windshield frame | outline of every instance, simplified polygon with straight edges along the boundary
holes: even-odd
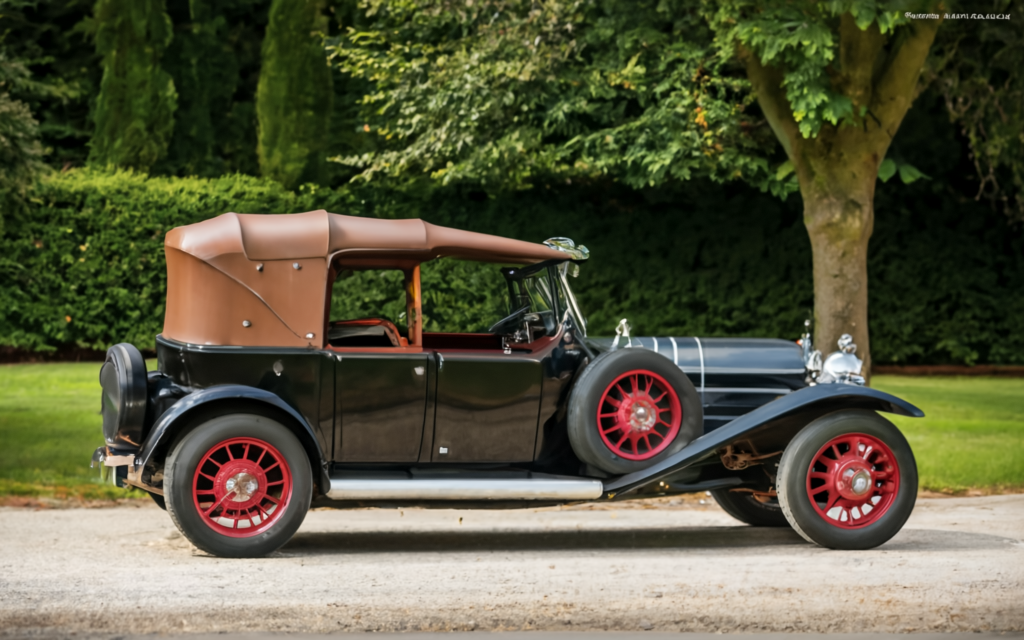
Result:
[[[571,318],[583,338],[587,337],[587,322],[568,280],[568,275],[570,268],[574,267],[578,268],[578,262],[570,259],[556,261],[547,261],[526,267],[502,269],[507,282],[510,302],[514,299],[514,292],[512,281],[534,276],[541,271],[546,271],[549,280],[553,286],[559,288],[564,297],[566,309],[562,309],[563,304],[562,299],[555,291],[553,302],[559,324],[563,324],[567,317]]]
[[[579,331],[584,338],[587,336],[587,324],[586,319],[582,312],[572,289],[568,281],[568,272],[571,265],[578,268],[578,264],[572,261],[567,261],[557,266],[558,277],[557,278],[563,290],[568,306],[566,313],[572,317]]]

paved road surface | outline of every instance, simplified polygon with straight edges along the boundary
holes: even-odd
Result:
[[[822,631],[856,633],[914,631],[1024,631],[1024,495],[922,500],[904,531],[878,550],[840,553],[810,546],[790,530],[757,529],[740,525],[714,506],[663,500],[653,508],[625,505],[517,511],[321,510],[312,512],[292,542],[270,558],[254,560],[225,560],[201,555],[179,536],[165,513],[149,505],[96,509],[0,508],[0,635],[124,634],[271,631],[303,632],[448,630],[641,631]]]

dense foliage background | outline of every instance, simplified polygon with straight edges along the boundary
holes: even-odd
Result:
[[[0,344],[42,351],[68,344],[98,348],[126,339],[147,350],[162,327],[165,275],[161,243],[166,230],[223,212],[273,212],[324,209],[338,213],[423,218],[435,223],[532,240],[564,234],[588,245],[593,255],[573,284],[595,335],[608,335],[623,316],[642,334],[797,337],[811,309],[810,253],[795,196],[785,202],[742,185],[727,190],[696,181],[674,189],[633,189],[617,184],[550,184],[497,196],[474,188],[419,192],[369,187],[285,189],[274,181],[239,175],[210,178],[149,177],[140,173],[76,169],[48,177],[34,190],[32,210],[10,220],[0,246]],[[935,178],[910,184],[879,184],[879,215],[870,257],[872,330],[877,363],[1024,363],[1024,232],[1003,214],[961,193],[970,173],[957,137],[934,98],[931,110],[921,109],[897,151]],[[424,267],[424,309],[428,329],[477,329],[496,318],[502,290],[493,266],[448,261]],[[349,318],[384,313],[397,320],[403,308],[394,283],[368,272],[339,283],[332,316]]]
[[[796,337],[813,307],[810,247],[792,177],[784,165],[751,163],[755,186],[692,177],[701,170],[722,181],[715,156],[687,156],[710,128],[722,134],[709,143],[716,153],[729,153],[768,133],[740,81],[710,75],[689,43],[651,34],[646,56],[629,66],[631,41],[606,24],[588,33],[592,64],[616,78],[562,75],[551,83],[543,73],[520,80],[533,89],[502,102],[481,85],[452,95],[402,85],[400,72],[387,77],[397,85],[376,87],[374,44],[352,49],[358,33],[388,43],[377,29],[417,3],[394,2],[395,14],[369,13],[382,2],[302,0],[302,11],[287,11],[287,0],[0,0],[0,214],[0,346],[43,353],[73,347],[100,349],[124,339],[149,349],[162,325],[165,276],[161,243],[166,230],[226,212],[296,212],[323,208],[340,214],[423,218],[431,222],[530,240],[564,235],[590,246],[592,258],[574,284],[594,335],[608,334],[626,316],[639,334]],[[1024,230],[1013,217],[1020,145],[1018,114],[1020,34],[997,23],[989,35],[959,31],[937,51],[948,57],[907,117],[883,165],[890,180],[879,183],[869,259],[872,350],[875,363],[1024,363]],[[478,329],[500,313],[494,268],[449,262],[424,267],[424,310],[428,329]],[[386,277],[358,274],[338,285],[334,316],[376,315],[391,297]],[[373,109],[400,106],[403,90],[421,101],[446,100],[433,114],[453,123],[452,137],[437,141],[416,137],[424,124],[411,112],[390,122]],[[606,126],[620,127],[616,141],[589,134],[576,141],[593,166],[567,172],[540,145]],[[456,45],[464,16],[408,27],[437,46],[430,60],[469,60]],[[460,107],[486,112],[501,124],[530,109],[516,140],[501,138],[473,147],[488,122],[458,122]],[[701,111],[675,122],[671,93],[695,77],[697,93],[676,96],[689,115],[704,100],[736,97],[735,112]],[[433,143],[469,150],[461,165],[430,164]],[[647,3],[633,15],[618,13],[638,39],[657,6]],[[993,114],[1008,114],[1001,129],[989,129],[965,99]],[[337,55],[334,67],[309,62],[326,39]],[[700,29],[699,16],[687,14],[668,21],[666,29]],[[632,178],[615,181],[602,163],[617,158]],[[571,99],[576,111],[542,111],[553,98]],[[380,179],[351,181],[365,167],[375,167]],[[650,137],[659,127],[691,145]],[[456,66],[436,81],[450,87],[459,78]],[[568,47],[574,33],[562,30],[549,36]],[[503,54],[473,64],[496,64],[511,58]],[[397,319],[399,303],[382,310]],[[660,170],[656,188],[644,178]],[[551,10],[576,11],[572,2]]]

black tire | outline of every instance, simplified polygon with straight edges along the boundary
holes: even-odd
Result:
[[[789,443],[780,461],[777,489],[782,510],[792,527],[808,541],[832,549],[857,550],[874,548],[891,539],[907,521],[916,501],[918,482],[916,463],[911,449],[902,433],[890,422],[872,411],[845,410],[821,417],[808,425]],[[845,464],[861,464],[845,456],[861,446],[841,442],[845,439],[865,438],[865,449],[870,457],[865,464],[872,479],[867,481],[866,493],[847,501],[831,481],[809,476],[813,470],[816,476],[839,477],[843,475],[829,469],[843,469]],[[822,454],[831,460],[837,451],[841,454],[836,465],[813,463],[830,443],[838,443],[837,449]],[[877,480],[875,473],[884,473],[887,479]],[[842,505],[859,505],[856,512]],[[826,510],[835,498],[841,499],[830,509]],[[864,524],[855,523],[858,518],[864,518]],[[869,506],[863,513],[858,510],[865,505]],[[811,483],[822,483],[808,489]],[[870,445],[880,443],[881,447]]]
[[[299,440],[289,429],[271,418],[253,414],[229,414],[210,419],[189,431],[175,443],[165,465],[164,489],[168,511],[179,530],[197,547],[213,555],[224,557],[259,557],[271,553],[286,543],[299,528],[309,508],[312,492],[312,476],[309,460]],[[229,484],[209,481],[209,491],[202,491],[204,481],[195,472],[205,457],[223,456],[225,443],[233,443],[228,448],[235,457],[222,464],[224,468],[237,464],[252,471],[246,481],[255,491],[249,501],[235,501],[241,494],[227,490]],[[201,499],[214,502],[215,490],[223,493],[222,503],[226,505],[246,505],[256,499],[262,506],[249,511],[249,527],[257,527],[258,532],[250,534],[240,526],[246,516],[240,516],[230,531],[221,523],[225,520],[231,521],[231,512],[215,506],[209,510],[211,514],[222,514],[216,518],[207,518],[199,511],[200,495],[211,494]],[[281,466],[278,472],[268,468],[262,477],[256,467],[278,458]],[[211,460],[204,463],[204,470],[220,476],[218,462]],[[244,457],[251,451],[255,458],[261,445],[265,452],[258,463]],[[270,484],[278,484],[281,495],[270,496]],[[290,490],[286,496],[283,487],[289,486],[282,478],[290,480]],[[233,537],[234,532],[244,532],[245,537]],[[241,472],[231,478],[246,478]],[[258,475],[262,481],[249,484]],[[247,441],[251,448],[243,448]]]
[[[622,474],[642,470],[674,454],[702,433],[703,421],[701,402],[693,384],[679,368],[664,356],[644,349],[625,348],[603,354],[586,367],[580,375],[571,393],[568,415],[568,433],[573,450],[582,461],[609,473]],[[602,436],[598,412],[606,391],[613,394],[620,392],[610,390],[619,378],[634,371],[655,374],[644,379],[655,380],[654,385],[667,384],[671,392],[657,406],[656,419],[660,419],[674,394],[681,414],[678,431],[673,435],[657,423],[646,432],[650,436],[657,435],[661,440],[646,439],[652,446],[642,452],[638,443],[632,442],[633,451],[625,451],[622,447],[617,454]],[[629,379],[624,379],[624,388],[632,389]],[[612,432],[616,438],[625,431]],[[628,459],[632,455],[643,459]]]
[[[789,523],[785,516],[777,499],[773,499],[767,503],[763,503],[754,498],[750,492],[738,492],[727,489],[711,491],[712,496],[722,509],[738,520],[748,525],[760,527],[790,527]]]
[[[166,511],[167,509],[166,502],[164,496],[154,493],[149,493],[149,495],[157,506]]]

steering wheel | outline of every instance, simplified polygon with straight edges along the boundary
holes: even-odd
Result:
[[[492,333],[500,335],[510,335],[519,329],[524,317],[530,311],[530,305],[526,305],[518,309],[508,316],[500,320],[494,324],[488,329],[488,333]]]

